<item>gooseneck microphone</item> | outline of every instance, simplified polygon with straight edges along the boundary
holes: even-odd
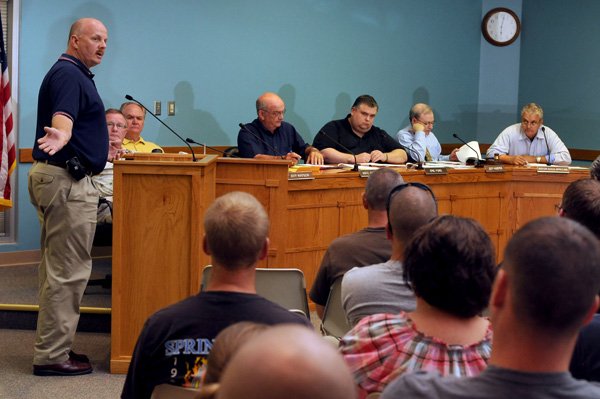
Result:
[[[331,141],[336,144],[338,145],[351,154],[354,158],[354,165],[352,171],[359,171],[356,155],[355,153],[339,142],[335,140],[330,136],[327,134],[322,130],[320,130],[317,134],[321,133]]]
[[[410,154],[415,154],[417,155],[416,160],[417,160],[417,164],[416,168],[417,170],[421,170],[424,169],[424,162],[421,160],[420,155],[417,151],[409,147],[404,147],[404,149],[409,151],[412,153]]]
[[[467,160],[472,159],[474,160],[473,163],[475,167],[483,167],[485,160],[479,159],[477,156],[477,151],[472,147],[465,141],[456,134],[453,134],[453,136],[464,144],[470,149],[473,150],[476,156],[471,158],[470,156]]]
[[[239,127],[243,130],[249,133],[253,136],[258,140],[264,144],[277,156],[282,157],[282,159],[285,159],[285,156],[281,154],[278,150],[259,136],[246,127],[246,125],[242,123],[239,123]]]
[[[545,127],[546,126],[542,126],[541,129],[543,133],[547,148],[547,166],[551,166],[552,165],[550,161],[550,151],[546,134]]]
[[[229,157],[228,156],[225,152],[218,149],[196,141],[190,138],[186,138],[185,141],[188,143],[197,145],[205,147],[221,154],[225,157]],[[230,157],[234,157],[239,158],[239,157],[233,154],[231,154]]]
[[[197,160],[195,156],[195,154],[190,144],[185,140],[170,127],[159,118],[145,106],[142,103],[135,99],[131,96],[127,94],[125,97],[127,100],[132,101],[138,104],[157,120],[177,137],[186,144],[188,148],[189,148],[192,155],[193,162],[197,162]]]

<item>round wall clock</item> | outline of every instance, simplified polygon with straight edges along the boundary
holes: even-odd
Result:
[[[514,42],[519,36],[521,28],[521,24],[517,15],[511,9],[499,7],[490,10],[483,18],[481,27],[483,35],[488,42],[496,46],[507,46]]]

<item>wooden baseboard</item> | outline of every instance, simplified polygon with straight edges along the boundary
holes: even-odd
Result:
[[[4,252],[0,259],[0,267],[5,266],[27,265],[39,263],[41,255],[40,254],[40,250],[30,250],[26,251]]]
[[[29,250],[25,251],[4,252],[0,258],[0,267],[7,266],[15,266],[24,265],[39,264],[41,257],[40,250]],[[92,258],[104,258],[112,256],[112,247],[94,247],[92,250]]]

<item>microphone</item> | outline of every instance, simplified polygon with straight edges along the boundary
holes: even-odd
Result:
[[[550,151],[546,134],[545,130],[545,126],[542,126],[541,129],[544,135],[545,140],[547,148],[547,166],[551,166],[552,165],[550,161]]]
[[[284,155],[280,154],[280,152],[270,144],[246,127],[246,125],[242,123],[239,123],[239,127],[249,133],[257,139],[264,144],[277,156],[281,156],[283,160],[285,157]]]
[[[409,147],[404,147],[404,149],[410,151],[412,155],[413,154],[415,154],[418,156],[416,157],[417,163],[416,170],[420,170],[424,169],[424,163],[425,162],[421,161],[420,154],[415,150]]]
[[[228,157],[228,156],[225,152],[213,147],[211,147],[205,144],[197,142],[194,140],[190,138],[186,138],[185,141],[188,143],[194,144],[208,148],[223,155],[224,157]],[[230,157],[234,157],[239,158],[239,157],[233,154],[231,154]]]
[[[471,157],[469,158],[468,158],[466,163],[468,163],[471,159],[472,161],[474,166],[477,167],[483,167],[485,161],[481,159],[479,159],[475,157]],[[477,151],[472,147],[465,141],[456,134],[453,134],[453,136],[464,144],[470,149],[473,150],[476,155],[477,155]]]
[[[163,125],[182,141],[187,145],[190,150],[191,154],[192,154],[193,162],[197,162],[194,151],[193,150],[189,143],[185,140],[171,128],[140,102],[135,99],[131,96],[127,94],[126,93],[125,97],[127,100],[132,101],[138,104]]]
[[[353,151],[350,150],[345,146],[339,142],[335,140],[330,136],[327,134],[322,130],[320,130],[317,134],[321,133],[331,141],[341,147],[352,155],[353,155],[354,159],[354,165],[352,171],[358,171],[358,165],[356,156]]]

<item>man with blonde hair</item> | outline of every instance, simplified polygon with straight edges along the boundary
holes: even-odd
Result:
[[[121,398],[150,398],[155,386],[164,383],[189,387],[198,387],[215,337],[223,329],[236,322],[249,321],[270,325],[282,323],[294,323],[313,328],[308,319],[293,313],[256,294],[255,278],[257,262],[266,257],[269,245],[268,233],[269,223],[266,212],[256,198],[249,194],[241,192],[231,192],[216,199],[206,211],[204,219],[205,236],[203,240],[203,249],[211,258],[213,267],[212,276],[206,291],[160,310],[148,318],[139,336],[130,365]]]
[[[531,163],[566,165],[571,164],[571,156],[566,146],[552,129],[543,125],[543,110],[538,104],[530,103],[521,108],[521,122],[510,126],[503,130],[487,151],[487,158],[494,158],[497,153],[501,162],[521,166]]]

